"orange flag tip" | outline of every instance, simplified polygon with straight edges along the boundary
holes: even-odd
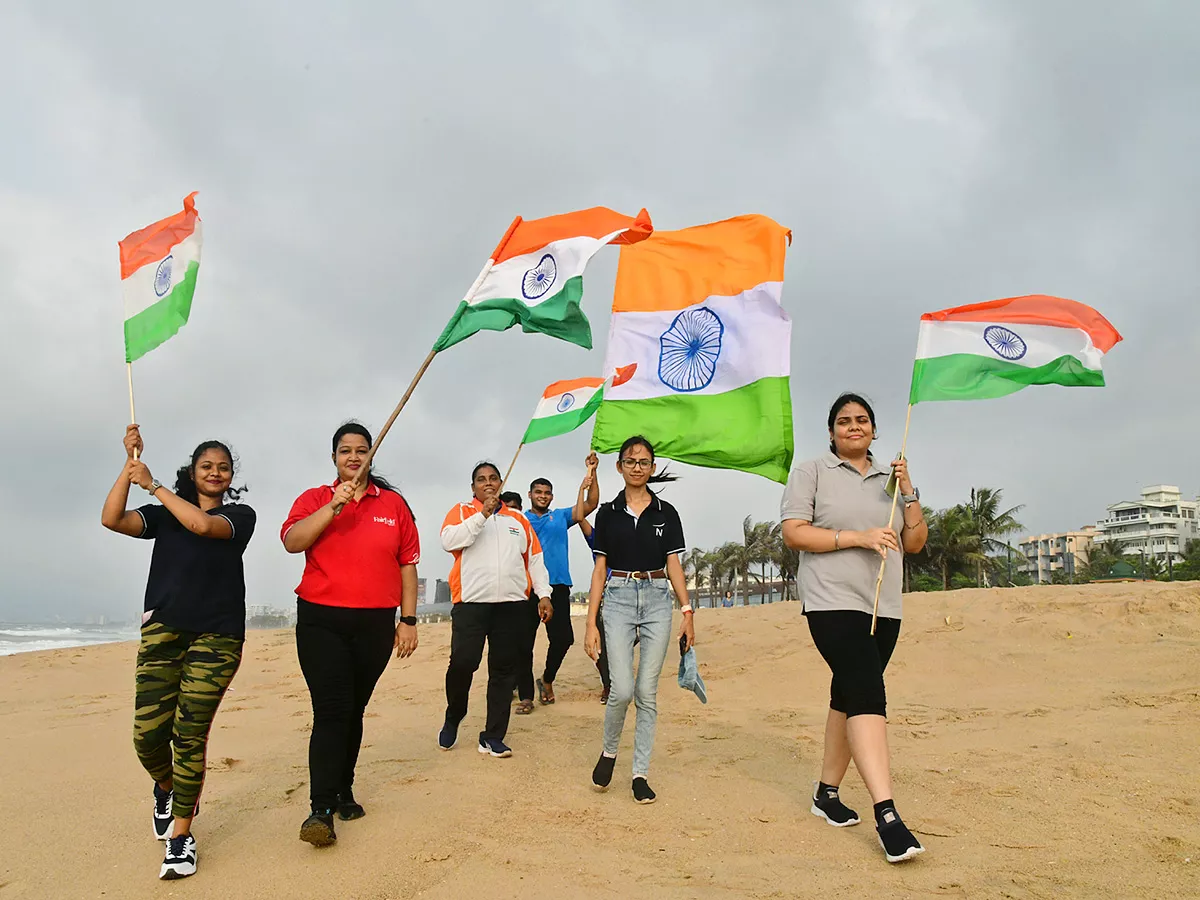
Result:
[[[199,191],[191,191],[184,199],[183,204],[184,212],[195,213],[195,205],[194,198],[198,195]]]
[[[623,367],[616,368],[612,385],[615,386],[621,385],[629,381],[634,375],[638,367],[636,362]]]

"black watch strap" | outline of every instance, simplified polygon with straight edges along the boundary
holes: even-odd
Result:
[[[416,616],[398,616],[398,623],[410,626],[417,626],[417,620]]]

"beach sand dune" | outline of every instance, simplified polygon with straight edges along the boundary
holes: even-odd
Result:
[[[512,721],[510,761],[480,757],[473,745],[483,714],[481,670],[456,751],[439,753],[434,740],[443,712],[449,625],[423,626],[417,656],[388,667],[370,708],[356,791],[369,816],[340,826],[337,846],[317,851],[296,838],[307,809],[306,745],[311,712],[289,632],[254,632],[210,740],[210,778],[196,826],[201,872],[185,882],[157,882],[162,846],[151,839],[148,781],[135,760],[130,737],[134,644],[0,657],[0,808],[7,822],[0,845],[0,898],[345,898],[800,897],[1194,898],[1200,896],[1200,583],[984,590],[912,595],[888,682],[896,802],[930,852],[903,867],[885,864],[871,825],[833,830],[809,814],[808,796],[819,768],[828,676],[795,603],[698,612],[699,653],[710,701],[707,707],[675,686],[671,659],[659,693],[659,730],[651,781],[661,797],[656,805],[640,807],[629,798],[630,720],[612,791],[596,795],[588,786],[601,735],[598,678],[582,651],[582,624],[558,684],[558,703]],[[852,768],[842,797],[869,820],[870,800]]]

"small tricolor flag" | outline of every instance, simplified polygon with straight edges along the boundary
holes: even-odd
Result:
[[[528,221],[516,217],[489,260],[477,283],[461,302],[432,349],[437,353],[482,330],[503,331],[519,323],[525,332],[539,332],[591,349],[592,343],[590,324],[580,307],[583,290],[583,273],[589,260],[606,244],[628,244],[644,239],[653,231],[650,219],[644,208],[635,219],[602,207]]]
[[[193,192],[184,199],[184,207],[181,212],[132,233],[119,243],[121,272],[125,310],[124,330],[127,362],[136,360],[174,335],[188,320],[200,261],[202,237],[200,220],[195,208]]]
[[[582,378],[555,382],[547,387],[535,410],[522,442],[529,443],[567,433],[577,428],[591,418],[601,404],[604,394],[611,386],[625,383],[632,377],[637,367],[636,363],[618,369],[608,378]]]
[[[1123,338],[1103,315],[1095,309],[1073,300],[1044,295],[1028,295],[947,309],[922,315],[910,394],[910,404],[927,401],[992,399],[1002,397],[1034,384],[1099,387],[1105,384],[1102,368],[1103,355]]]

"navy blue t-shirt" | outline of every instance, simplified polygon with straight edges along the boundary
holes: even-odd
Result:
[[[239,504],[227,504],[208,511],[208,515],[218,515],[226,519],[234,532],[229,540],[200,536],[191,532],[162,505],[150,504],[136,509],[145,524],[140,538],[155,541],[145,595],[144,611],[152,614],[149,619],[175,630],[220,634],[241,637],[245,634],[245,586],[242,556],[254,531],[256,514],[250,506]]]

